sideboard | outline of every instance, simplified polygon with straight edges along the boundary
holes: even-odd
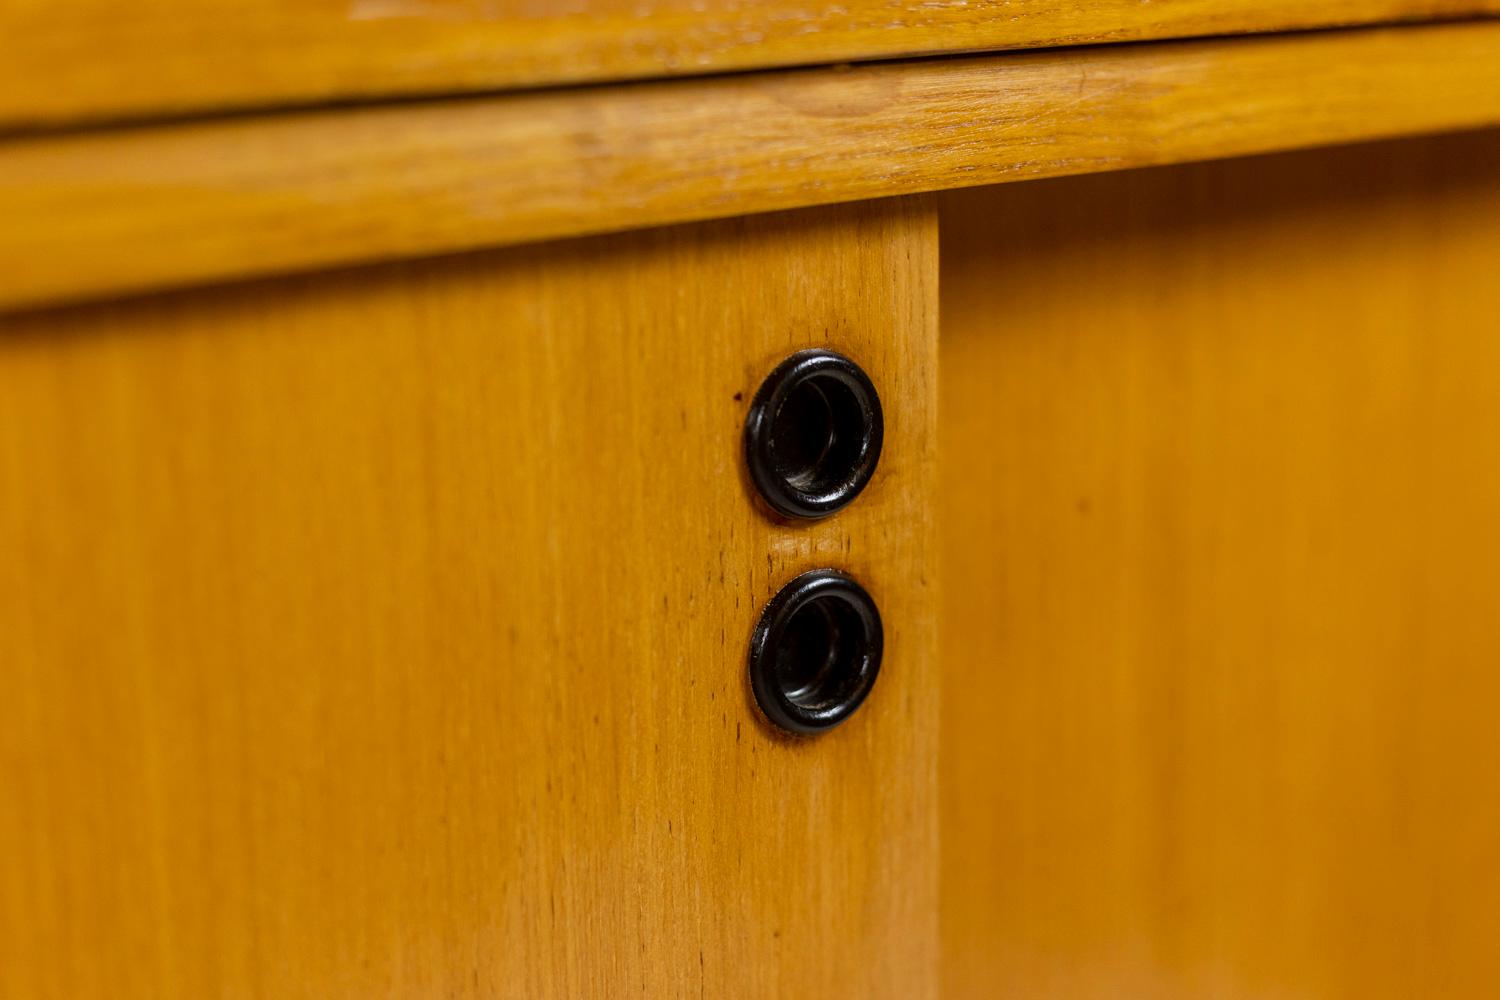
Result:
[[[0,999],[404,997],[1305,998],[1492,997],[1500,980],[1500,294],[1500,21],[1494,0],[979,0],[975,2],[644,0],[77,1],[0,3],[0,541]],[[813,383],[785,382],[799,361],[834,364]]]

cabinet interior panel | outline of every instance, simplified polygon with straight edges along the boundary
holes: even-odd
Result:
[[[1500,740],[1495,739],[1500,620],[1500,133],[1476,134],[984,189],[942,199],[940,447],[943,981],[945,997],[1481,997],[1499,980]]]

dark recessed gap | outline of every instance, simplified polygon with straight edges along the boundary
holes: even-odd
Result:
[[[859,616],[844,600],[832,598],[817,598],[801,606],[788,619],[775,652],[775,673],[786,699],[801,708],[818,712],[846,699],[859,683],[865,643],[864,628]]]
[[[794,488],[812,494],[827,493],[852,477],[857,471],[866,438],[864,411],[852,390],[837,378],[813,376],[801,382],[790,392],[772,420],[770,446],[776,471]]]

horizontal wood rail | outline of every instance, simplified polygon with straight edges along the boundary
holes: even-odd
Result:
[[[70,0],[66,3],[0,0],[0,39],[5,39],[5,58],[0,61],[0,128],[341,101],[415,97],[936,54],[1299,29],[1500,13],[1500,0],[1072,0],[849,0],[833,5],[804,0],[139,0]]]
[[[974,185],[1500,124],[1500,21],[1475,23],[1112,47],[777,73],[134,128],[10,141],[0,154],[0,307],[28,306],[125,292]]]

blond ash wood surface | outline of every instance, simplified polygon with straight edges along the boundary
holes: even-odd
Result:
[[[6,0],[0,3],[0,37],[8,39],[7,58],[0,60],[0,129],[219,109],[420,95],[725,71],[896,56],[1454,17],[1500,12],[1495,0],[1084,0],[1061,5],[1051,0],[943,0],[939,2],[852,0],[830,5],[797,0],[318,0],[72,0],[67,4]]]
[[[1500,134],[1493,134],[986,190],[944,200],[941,383],[943,970],[946,997],[1362,998],[1491,997],[1500,978],[1500,740],[1500,614]]]
[[[484,100],[270,117],[70,136],[0,145],[0,305],[24,305],[138,289],[945,188],[1500,123],[1500,22],[1159,45],[775,74]]]
[[[0,866],[0,994],[7,998],[168,997],[932,997],[936,941],[935,680],[930,497],[934,455],[936,229],[930,207],[894,202],[251,285],[14,319],[0,329]],[[788,351],[833,344],[864,363],[887,401],[886,447],[876,479],[848,512],[806,528],[774,524],[752,508],[739,459],[741,419],[758,380]],[[878,687],[854,719],[815,741],[777,737],[753,711],[745,677],[746,644],[760,603],[795,573],[826,564],[855,571],[885,610],[888,650]]]

